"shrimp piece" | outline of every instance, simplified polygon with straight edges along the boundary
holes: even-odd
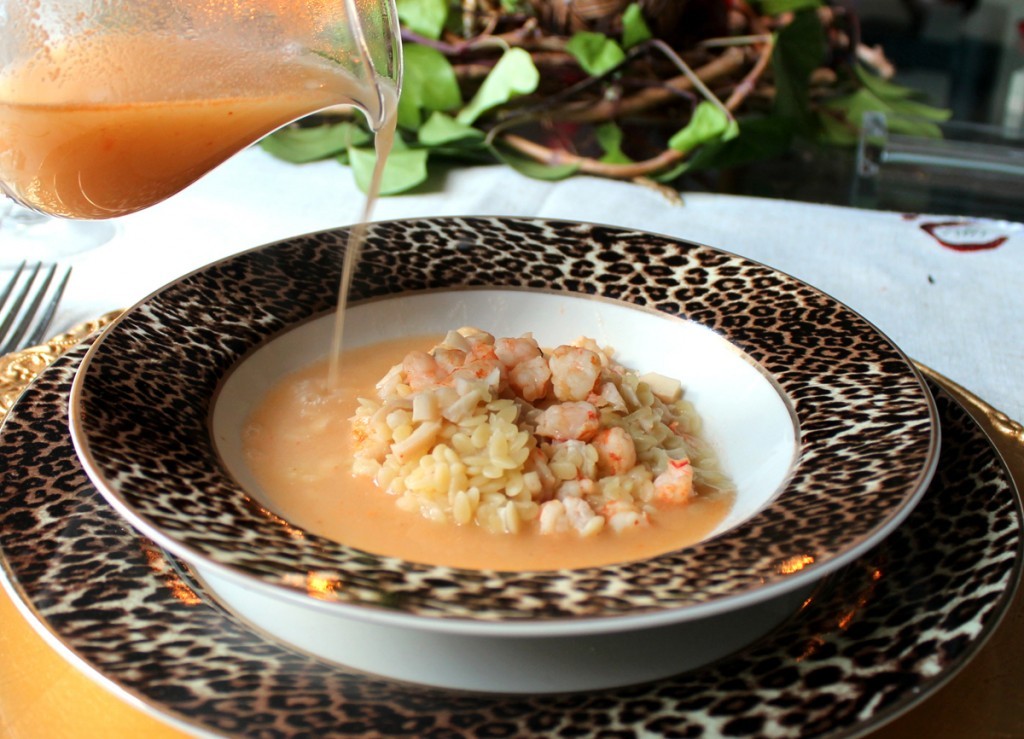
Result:
[[[408,353],[403,359],[402,368],[407,383],[414,393],[440,384],[446,379],[447,375],[434,357],[425,352],[416,350]]]
[[[594,437],[600,429],[600,419],[596,408],[588,402],[568,402],[551,406],[538,414],[536,434],[559,441],[574,440],[588,441]]]
[[[502,377],[500,364],[495,360],[490,360],[481,359],[468,362],[451,374],[453,381],[460,378],[470,380],[486,380],[489,385],[496,385],[498,380]]]
[[[555,489],[558,484],[558,479],[551,470],[547,458],[541,450],[535,447],[531,451],[529,456],[525,464],[525,470],[529,472],[533,472],[537,475],[541,488],[539,500],[548,500],[554,495]]]
[[[434,348],[432,354],[439,367],[447,374],[451,373],[465,364],[467,357],[466,352],[455,348],[443,347]]]
[[[609,367],[611,363],[610,358],[611,349],[604,349],[599,345],[595,339],[588,337],[582,336],[571,342],[571,346],[586,349],[594,352],[598,357],[603,367]]]
[[[646,512],[639,511],[635,506],[628,502],[620,500],[615,500],[607,503],[601,508],[601,514],[612,529],[617,532],[630,528],[646,525],[650,522]]]
[[[587,400],[596,406],[601,407],[607,406],[616,411],[624,414],[628,412],[628,408],[622,395],[614,383],[609,381],[602,383],[600,387],[596,393],[591,393]]]
[[[552,376],[552,386],[556,398],[561,401],[585,401],[592,392],[599,378],[602,366],[599,355],[588,349],[570,346],[559,346],[551,352],[548,361]]]
[[[560,500],[554,499],[545,502],[540,505],[539,512],[539,526],[541,534],[560,533],[568,530],[569,522],[567,518],[564,504]]]
[[[688,459],[677,460],[669,459],[667,468],[653,480],[656,499],[666,503],[675,504],[684,503],[693,496],[693,468]]]
[[[633,468],[637,462],[637,454],[633,439],[627,431],[620,427],[610,427],[598,433],[591,443],[598,452],[598,470],[603,476],[623,474]]]
[[[548,395],[551,385],[551,373],[546,359],[541,354],[521,362],[508,369],[508,379],[509,387],[520,397],[528,402],[532,402],[542,399]]]
[[[494,350],[499,359],[506,368],[510,369],[527,361],[543,355],[536,340],[529,336],[517,338],[500,338],[495,341]]]
[[[586,501],[578,497],[566,497],[560,500],[564,507],[565,515],[570,526],[584,536],[589,536],[600,532],[606,519],[597,515]]]
[[[451,371],[450,375],[446,378],[447,384],[453,385],[463,393],[465,383],[473,383],[479,381],[483,381],[491,391],[496,391],[504,378],[503,369],[491,345],[484,342],[473,344],[468,353],[464,353],[464,362],[458,367]]]
[[[493,346],[496,338],[491,334],[475,327],[463,327],[457,331],[465,340],[469,347],[468,351],[472,351],[476,347],[480,345]]]
[[[382,400],[396,396],[398,392],[396,387],[402,382],[403,364],[397,364],[392,366],[386,374],[375,386],[378,398]]]
[[[353,452],[357,460],[372,460],[378,462],[382,462],[388,453],[389,445],[382,435],[373,433],[370,418],[357,416],[352,419],[353,445]]]
[[[498,355],[493,344],[493,336],[490,343],[482,340],[472,344],[468,354],[476,361],[481,361],[498,362]]]
[[[594,481],[582,476],[581,478],[565,481],[560,484],[556,492],[556,499],[565,500],[569,498],[583,498],[596,492],[596,485]]]
[[[502,383],[502,375],[500,363],[478,360],[469,362],[461,368],[452,373],[451,380],[460,395],[465,394],[472,386],[483,384],[491,394],[497,392]]]
[[[442,347],[449,349],[456,349],[465,352],[469,351],[471,346],[464,336],[457,331],[449,330],[441,344]]]

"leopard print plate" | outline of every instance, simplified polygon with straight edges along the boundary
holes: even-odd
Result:
[[[862,735],[929,695],[972,658],[1004,615],[1020,576],[1022,545],[1021,509],[1013,481],[988,438],[970,416],[940,387],[934,385],[944,441],[935,477],[907,521],[866,555],[826,578],[820,591],[799,613],[759,642],[715,664],[657,682],[616,690],[522,697],[481,696],[406,685],[359,674],[294,651],[245,627],[189,580],[187,569],[139,534],[112,510],[85,475],[68,435],[68,391],[84,351],[75,349],[50,368],[22,397],[0,431],[0,551],[6,586],[77,664],[163,718],[189,730],[218,736],[287,737],[413,737],[431,738],[604,736],[609,737],[841,737]]]
[[[73,396],[73,435],[90,475],[114,506],[148,536],[181,557],[223,568],[263,586],[303,595],[308,572],[329,579],[333,603],[373,613],[484,623],[538,622],[567,624],[626,616],[696,617],[800,587],[858,556],[907,515],[934,469],[938,441],[932,400],[915,368],[896,347],[856,313],[814,288],[766,266],[715,249],[641,232],[578,223],[496,218],[444,218],[371,224],[353,281],[352,301],[467,285],[590,294],[688,319],[720,333],[774,380],[793,408],[800,436],[790,482],[769,507],[724,534],[670,554],[614,566],[545,573],[463,571],[372,555],[300,530],[255,503],[221,463],[209,431],[210,404],[223,378],[251,351],[290,328],[334,309],[347,230],[328,231],[290,239],[225,259],[174,282],[129,311],[106,331],[84,362]]]

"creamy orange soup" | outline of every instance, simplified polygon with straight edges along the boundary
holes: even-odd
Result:
[[[541,535],[532,531],[515,534],[493,534],[476,526],[434,522],[398,508],[393,497],[377,487],[370,478],[352,476],[352,443],[350,419],[355,413],[358,397],[372,396],[375,383],[411,349],[428,350],[436,341],[436,336],[388,341],[344,352],[337,391],[328,393],[328,365],[326,360],[291,375],[275,385],[250,418],[244,432],[244,447],[248,466],[260,485],[264,506],[301,528],[365,551],[424,563],[476,569],[521,570],[551,570],[594,566],[645,558],[692,544],[707,536],[726,516],[735,498],[732,492],[704,492],[686,505],[660,511],[655,524],[619,533],[608,530],[586,539],[573,532]]]

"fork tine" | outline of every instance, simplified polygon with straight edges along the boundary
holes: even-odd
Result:
[[[36,283],[44,264],[36,263],[14,299],[0,328],[0,334],[5,336],[3,344],[0,348],[0,356],[22,348],[24,338],[37,319],[37,315],[55,274],[57,265],[50,265],[43,277],[41,283]],[[31,298],[28,306],[22,310],[26,300],[30,294]],[[16,318],[18,323],[11,326]]]
[[[6,306],[6,314],[3,321],[0,325],[0,335],[7,337],[4,344],[0,349],[0,354],[5,354],[13,351],[25,328],[24,321],[16,325],[12,334],[7,334],[17,318],[27,296],[42,266],[41,263],[36,263],[31,273],[13,299],[10,305]]]
[[[24,260],[17,268],[11,279],[7,284],[0,298],[0,308],[3,307],[17,284],[21,275],[27,264]]]
[[[5,335],[8,329],[15,319],[17,312],[17,308],[8,306],[8,301],[20,280],[27,264],[24,260],[18,267],[10,280],[7,284],[0,299],[0,309],[3,313],[3,320],[0,324],[0,336]]]
[[[67,283],[71,273],[71,267],[67,267],[44,310],[34,330],[27,340],[26,344],[30,346],[39,345],[46,337],[46,333],[62,298]],[[51,279],[58,265],[54,264],[50,274]],[[39,295],[42,297],[43,291]]]

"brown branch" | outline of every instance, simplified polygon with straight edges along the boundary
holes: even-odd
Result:
[[[638,162],[612,163],[545,146],[515,134],[501,133],[495,137],[520,153],[538,162],[554,166],[570,164],[577,166],[582,173],[616,179],[631,180],[646,178],[666,170],[682,161],[688,153],[668,148],[653,157]],[[587,111],[568,112],[552,111],[550,119],[554,120],[592,123],[608,120],[617,116],[639,113],[675,97],[697,85],[690,75],[682,75],[667,82],[670,89],[663,87],[647,89],[616,103],[605,101],[592,105]],[[736,48],[729,48],[717,59],[691,73],[699,83],[709,82],[732,73],[744,62],[744,54]],[[724,106],[731,112],[745,99],[764,70],[771,55],[770,42],[750,71]]]
[[[546,74],[573,72],[583,75],[576,60],[567,54],[555,52],[533,52],[532,57],[534,65],[541,74],[543,80]],[[493,69],[497,61],[498,56],[482,58],[474,61],[452,64],[456,79],[460,84],[476,82],[486,77]]]
[[[497,137],[504,143],[519,152],[538,162],[554,166],[570,164],[578,166],[580,172],[593,175],[617,179],[632,179],[649,176],[665,170],[684,159],[685,153],[672,149],[667,149],[654,157],[643,161],[628,163],[610,163],[560,150],[552,149],[515,134],[505,133]]]
[[[725,107],[731,111],[735,111],[743,101],[755,88],[758,81],[768,67],[774,48],[774,37],[769,36],[761,51],[760,55],[752,68],[740,82],[725,103]]]
[[[665,82],[664,86],[648,88],[621,100],[606,100],[581,108],[552,111],[551,116],[552,120],[585,123],[599,122],[643,112],[673,100],[682,92],[691,90],[694,86],[692,81],[685,75],[680,75]],[[705,82],[710,82],[730,75],[742,66],[744,59],[744,53],[736,48],[729,48],[717,58],[695,70],[696,77]]]

